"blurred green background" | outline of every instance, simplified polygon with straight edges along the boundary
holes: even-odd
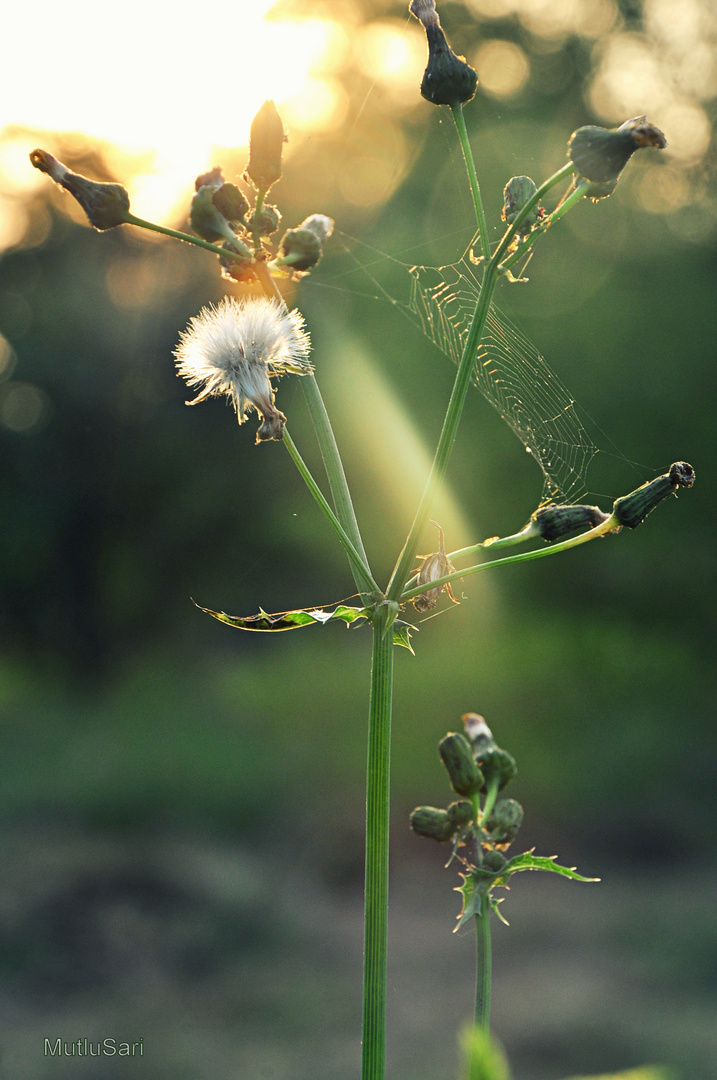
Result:
[[[191,602],[241,615],[337,601],[353,591],[347,564],[280,444],[253,445],[254,433],[217,399],[189,412],[171,360],[178,333],[205,303],[242,287],[223,282],[210,254],[124,229],[97,235],[49,182],[27,192],[2,189],[24,225],[0,260],[0,583],[3,883],[0,887],[4,1076],[103,1079],[128,1075],[128,1062],[43,1058],[43,1038],[144,1038],[145,1056],[130,1066],[134,1077],[301,1080],[356,1076],[359,1058],[364,754],[370,634],[331,626],[272,636],[232,630],[202,615]],[[450,1080],[458,1074],[457,1031],[472,1012],[472,937],[449,933],[459,906],[442,854],[407,832],[410,808],[448,797],[436,743],[469,710],[481,712],[520,767],[511,794],[526,806],[521,841],[603,880],[596,885],[519,879],[504,906],[512,927],[496,929],[495,1026],[520,1080],[603,1073],[656,1062],[688,1080],[717,1078],[715,871],[714,452],[717,228],[712,131],[717,90],[717,22],[708,2],[550,4],[476,0],[440,8],[452,45],[476,62],[483,86],[466,113],[493,237],[501,236],[501,187],[515,173],[541,180],[564,164],[566,138],[581,123],[615,123],[644,110],[665,130],[672,151],[636,155],[611,199],[578,207],[539,243],[524,286],[502,285],[498,302],[537,345],[576,400],[599,452],[586,479],[587,500],[603,506],[684,458],[696,468],[696,488],[664,503],[641,529],[548,560],[467,579],[458,606],[420,625],[415,653],[396,656],[389,1080]],[[380,293],[405,298],[412,263],[454,263],[472,238],[470,201],[450,118],[418,98],[423,31],[399,6],[377,0],[360,8],[340,3],[277,4],[272,17],[325,19],[354,43],[330,69],[346,108],[340,122],[290,134],[283,178],[272,193],[288,227],[319,211],[338,223],[319,268],[287,293],[308,319],[318,380],[332,416],[375,575],[386,581],[420,494],[451,385],[453,367]],[[520,529],[541,498],[541,474],[500,418],[476,392],[471,395],[438,512],[450,549]],[[6,142],[31,139],[95,178],[124,180],[103,146],[85,137],[6,128]],[[276,399],[316,475],[321,468],[297,380],[285,379]],[[221,157],[226,177],[240,175],[247,157],[241,146]],[[411,56],[392,81],[389,59],[403,46]]]

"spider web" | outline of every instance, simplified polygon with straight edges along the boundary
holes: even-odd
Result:
[[[493,303],[489,311],[483,336],[475,358],[472,379],[483,396],[505,421],[541,469],[544,478],[542,502],[577,503],[587,490],[587,470],[598,449],[579,418],[574,399],[538,350]],[[460,362],[471,321],[480,295],[480,285],[472,243],[457,262],[436,267],[408,264],[381,253],[381,258],[404,270],[409,282],[409,296],[400,300],[371,273],[372,263],[358,264],[385,298],[401,309],[440,352],[456,364]],[[345,248],[354,261],[358,261],[352,251]]]

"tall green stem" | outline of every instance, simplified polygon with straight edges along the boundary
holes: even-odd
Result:
[[[364,961],[363,1001],[362,1080],[385,1080],[386,1002],[390,781],[390,750],[393,671],[393,646],[391,632],[386,633],[388,610],[384,607],[377,609],[373,624],[373,646],[370,697],[367,766]]]
[[[408,537],[392,575],[386,594],[388,600],[398,600],[412,569],[421,535],[428,522],[437,493],[444,478],[457,432],[463,408],[473,372],[477,351],[481,339],[496,283],[496,267],[491,262],[487,267],[478,303],[473,316],[456,377],[430,474]]]
[[[487,894],[481,894],[480,915],[475,915],[476,933],[476,953],[477,967],[475,1009],[475,1024],[487,1031],[489,1029],[490,1017],[492,971],[492,961],[490,915],[490,902]]]
[[[468,136],[462,107],[460,103],[456,106],[451,108],[453,118],[463,154],[476,216],[482,252],[485,259],[490,259],[490,244],[488,234],[488,229],[473,157]]]

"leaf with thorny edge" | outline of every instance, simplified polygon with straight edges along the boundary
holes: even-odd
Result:
[[[199,609],[217,620],[235,628],[258,632],[277,632],[291,630],[310,625],[323,624],[333,620],[342,622],[348,626],[360,620],[368,620],[370,612],[366,608],[347,605],[340,603],[330,609],[312,608],[294,610],[272,614],[267,613],[262,609],[255,615],[245,617],[233,616],[204,607],[193,601]],[[410,634],[415,628],[410,624],[397,620],[393,626],[393,644],[406,648],[413,654],[413,649],[410,643]]]

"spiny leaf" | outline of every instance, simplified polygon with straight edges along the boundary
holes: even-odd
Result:
[[[500,883],[514,873],[525,870],[536,870],[556,873],[574,880],[585,882],[597,882],[601,879],[586,877],[578,874],[575,869],[562,866],[555,862],[557,856],[543,857],[534,856],[532,849],[509,860],[501,875]]]
[[[199,609],[219,621],[235,628],[257,632],[280,632],[317,624],[324,624],[333,620],[342,622],[348,626],[360,620],[368,620],[369,610],[340,603],[328,609],[320,608],[297,609],[273,614],[266,613],[261,607],[257,614],[245,617],[228,615],[202,606],[193,601]],[[410,633],[416,628],[407,623],[396,621],[393,627],[393,644],[406,648],[413,654],[413,649],[410,643]]]

